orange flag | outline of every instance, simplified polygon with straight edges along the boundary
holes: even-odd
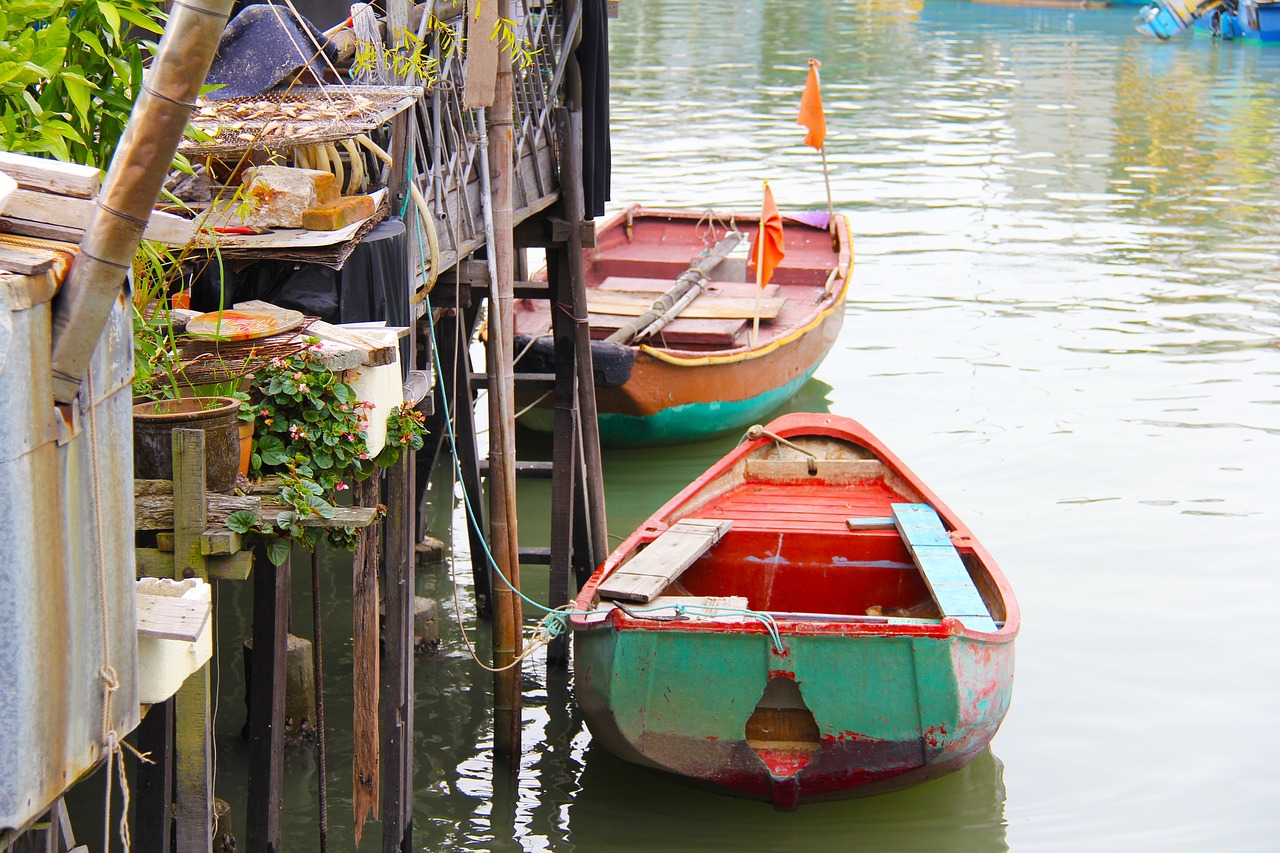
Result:
[[[808,76],[801,99],[797,124],[808,128],[804,143],[820,151],[823,147],[826,133],[826,125],[819,87],[818,69],[822,63],[815,59],[810,59]]]
[[[748,263],[748,269],[757,273],[757,280],[761,289],[769,283],[774,272],[785,256],[782,221],[767,181],[764,185],[764,197],[761,218],[761,223],[751,247]]]

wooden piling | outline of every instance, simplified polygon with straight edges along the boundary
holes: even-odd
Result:
[[[412,846],[413,793],[414,665],[413,635],[416,576],[412,553],[413,511],[412,466],[408,454],[404,454],[388,471],[386,481],[386,550],[384,600],[385,615],[382,696],[385,777],[382,787],[383,853],[409,853]]]
[[[378,816],[380,769],[380,752],[378,715],[380,692],[380,648],[378,601],[378,526],[363,529],[354,556],[353,577],[353,800],[356,845],[360,844],[364,824],[370,813]],[[379,496],[379,478],[375,475],[357,484],[356,501],[361,506],[377,506]]]
[[[489,337],[491,549],[496,562],[508,581],[494,580],[494,665],[500,670],[494,675],[495,753],[507,756],[509,771],[518,771],[520,748],[520,665],[522,609],[517,592],[519,588],[519,550],[516,524],[513,361],[511,349],[514,336],[513,321],[514,257],[512,199],[513,126],[513,84],[509,53],[499,53],[494,105],[488,110],[488,161],[492,169],[491,192],[493,231],[488,248],[496,274],[491,284]],[[510,1],[499,0],[499,17],[510,18]]]
[[[175,719],[175,765],[176,853],[206,853],[212,846],[213,816],[212,742],[209,667],[207,663],[184,681],[172,700]],[[207,512],[204,450],[205,438],[203,431],[180,429],[172,432],[173,464],[174,577],[179,580],[191,577],[208,578],[200,543],[201,535],[207,527]]]
[[[152,851],[152,853],[171,853],[173,821],[172,812],[174,764],[174,701],[169,699],[152,705],[142,719],[136,731],[137,749],[149,757],[149,762],[138,761],[136,774],[135,819],[132,835],[138,850]]]
[[[253,636],[254,662],[250,682],[248,797],[246,813],[246,845],[248,850],[265,853],[280,853],[280,812],[282,807],[285,691],[285,667],[291,567],[288,557],[280,566],[272,565],[262,546],[255,548],[253,579]]]

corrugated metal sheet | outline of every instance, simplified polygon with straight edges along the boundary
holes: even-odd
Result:
[[[132,343],[129,308],[119,299],[92,359],[90,376],[79,397],[85,405],[54,409],[50,371],[50,308],[48,283],[0,274],[0,461],[0,655],[0,829],[21,826],[40,813],[102,756],[104,689],[101,669],[108,660],[119,678],[107,724],[122,736],[138,724],[133,528],[131,406]]]

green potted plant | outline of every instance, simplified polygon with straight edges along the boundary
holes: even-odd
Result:
[[[191,382],[192,365],[201,359],[184,360],[170,313],[170,294],[181,288],[184,253],[176,253],[161,244],[143,241],[133,268],[133,335],[135,359],[134,398],[134,436],[135,476],[141,479],[172,479],[171,432],[177,428],[195,428],[205,431],[206,459],[206,487],[213,491],[231,491],[241,468],[243,421],[253,422],[247,406],[248,395],[241,390],[247,368],[224,372],[214,382]]]

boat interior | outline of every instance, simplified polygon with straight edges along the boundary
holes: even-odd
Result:
[[[909,624],[935,622],[945,615],[938,601],[947,602],[947,587],[963,584],[982,597],[975,609],[999,623],[1006,616],[996,585],[971,551],[954,549],[954,574],[940,583],[936,575],[926,580],[927,560],[924,566],[893,519],[906,506],[924,507],[918,494],[874,457],[828,460],[749,458],[725,478],[727,488],[709,490],[713,493],[681,517],[712,521],[731,518],[731,526],[670,580],[663,592],[663,602],[673,596],[744,601],[740,606],[784,619]],[[974,613],[947,608],[946,614]],[[939,529],[949,550],[951,540]],[[628,562],[619,571],[634,571]]]
[[[755,223],[737,225],[744,235],[738,250],[715,267],[704,292],[661,330],[644,342],[652,345],[680,350],[711,352],[748,346],[755,313],[759,310],[758,344],[781,336],[811,320],[831,289],[841,287],[834,272],[840,261],[829,232],[803,223],[786,221],[786,255],[766,288],[759,289],[747,267],[745,253],[755,232]],[[629,224],[603,229],[586,269],[589,321],[593,338],[602,340],[648,309],[703,252],[716,245],[727,233],[728,221],[699,224],[696,216],[681,218],[644,214],[635,216]],[[515,307],[516,329],[519,334],[540,334],[551,329],[548,302],[539,300],[518,300]]]

